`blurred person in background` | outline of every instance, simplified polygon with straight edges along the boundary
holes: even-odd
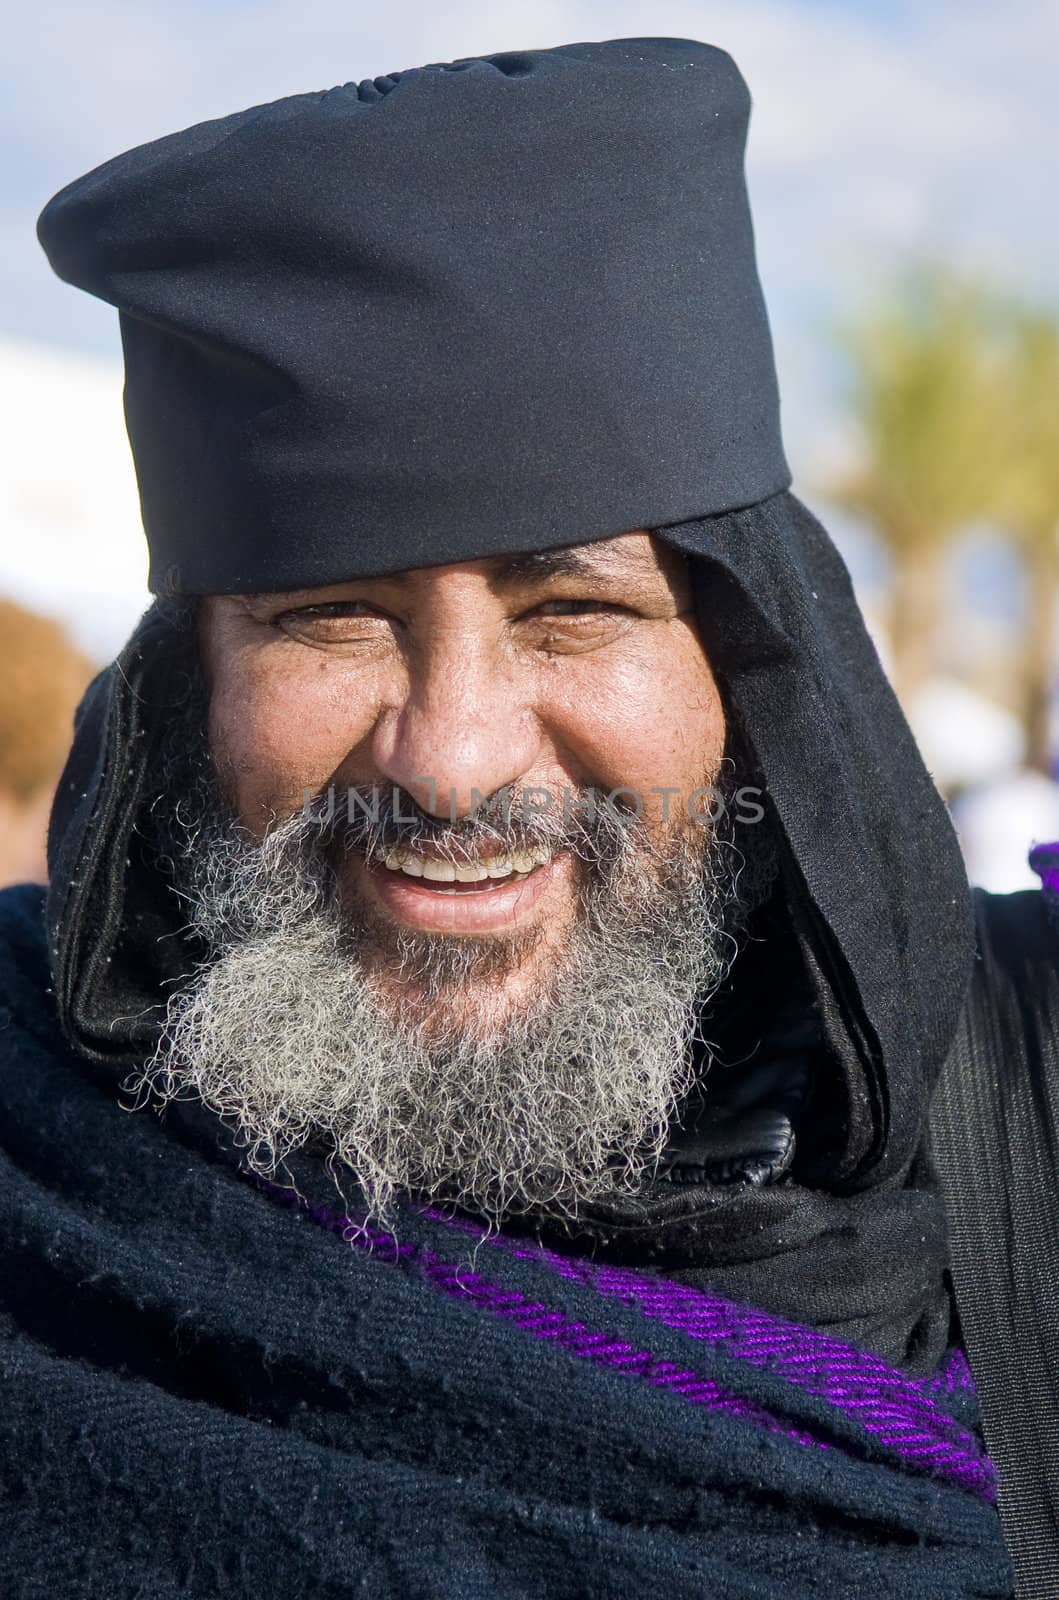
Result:
[[[125,153],[54,196],[38,227],[55,270],[118,307],[155,605],[87,697],[51,823],[51,888],[7,893],[0,909],[3,1281],[0,1576],[5,1594],[522,1596],[1004,1597],[1056,1579],[1054,1231],[1048,1126],[1059,1049],[1054,866],[1043,860],[1044,892],[971,897],[951,823],[878,661],[829,535],[792,494],[742,171],[749,93],[729,56],[696,40],[639,38],[460,59],[256,107]]]
[[[39,615],[7,599],[0,599],[0,639],[3,645],[0,673],[0,885],[47,881],[46,840],[48,817],[56,784],[69,750],[73,732],[73,713],[93,672],[92,666],[70,640],[61,623]]]

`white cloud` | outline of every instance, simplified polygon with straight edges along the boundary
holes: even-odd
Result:
[[[0,478],[0,524],[5,532],[0,554],[0,592],[64,621],[83,648],[100,661],[115,653],[150,599],[146,589],[146,558],[132,460],[123,425],[121,366],[91,357],[46,350],[17,340],[0,340],[0,432],[5,442],[5,466]]]

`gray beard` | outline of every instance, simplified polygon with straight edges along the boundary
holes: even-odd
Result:
[[[657,1163],[678,1104],[692,1086],[700,1013],[728,974],[747,914],[764,896],[775,872],[766,826],[742,827],[737,847],[734,822],[690,828],[658,849],[642,825],[607,814],[576,828],[545,816],[520,829],[522,843],[561,838],[579,859],[579,912],[533,1005],[493,1013],[487,1002],[499,979],[532,948],[532,941],[427,935],[383,924],[339,901],[334,853],[351,845],[300,812],[275,827],[259,845],[240,829],[210,785],[168,826],[192,924],[213,956],[171,1000],[155,1055],[126,1086],[146,1103],[197,1097],[231,1127],[249,1169],[271,1178],[300,1146],[322,1147],[337,1178],[353,1178],[372,1216],[385,1221],[398,1194],[451,1203],[497,1222],[507,1213],[545,1207],[572,1219],[588,1201],[639,1191]],[[429,837],[433,848],[456,861],[498,835],[488,822],[441,826],[427,818],[404,842]],[[387,844],[369,831],[354,844],[374,860]]]

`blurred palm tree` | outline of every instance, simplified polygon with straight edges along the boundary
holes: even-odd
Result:
[[[1008,349],[998,384],[999,411],[1005,468],[998,477],[995,500],[998,517],[1020,546],[1027,580],[1026,624],[1021,643],[1022,716],[1027,736],[1027,763],[1048,775],[1052,767],[1051,710],[1055,679],[1057,602],[1059,598],[1059,325],[1053,317],[1022,307],[1010,311]]]
[[[854,468],[826,488],[830,499],[868,521],[887,546],[893,561],[889,628],[894,686],[906,704],[933,669],[938,620],[944,608],[945,557],[952,537],[966,525],[989,514],[994,504],[1011,432],[1000,427],[998,369],[1001,360],[997,302],[984,288],[941,267],[915,268],[901,280],[891,298],[845,331],[843,339],[853,372],[852,415],[859,428],[862,451]]]

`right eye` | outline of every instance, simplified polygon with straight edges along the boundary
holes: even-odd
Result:
[[[293,608],[276,615],[271,622],[290,637],[313,645],[377,643],[389,630],[392,619],[379,608],[364,600],[340,600]]]

